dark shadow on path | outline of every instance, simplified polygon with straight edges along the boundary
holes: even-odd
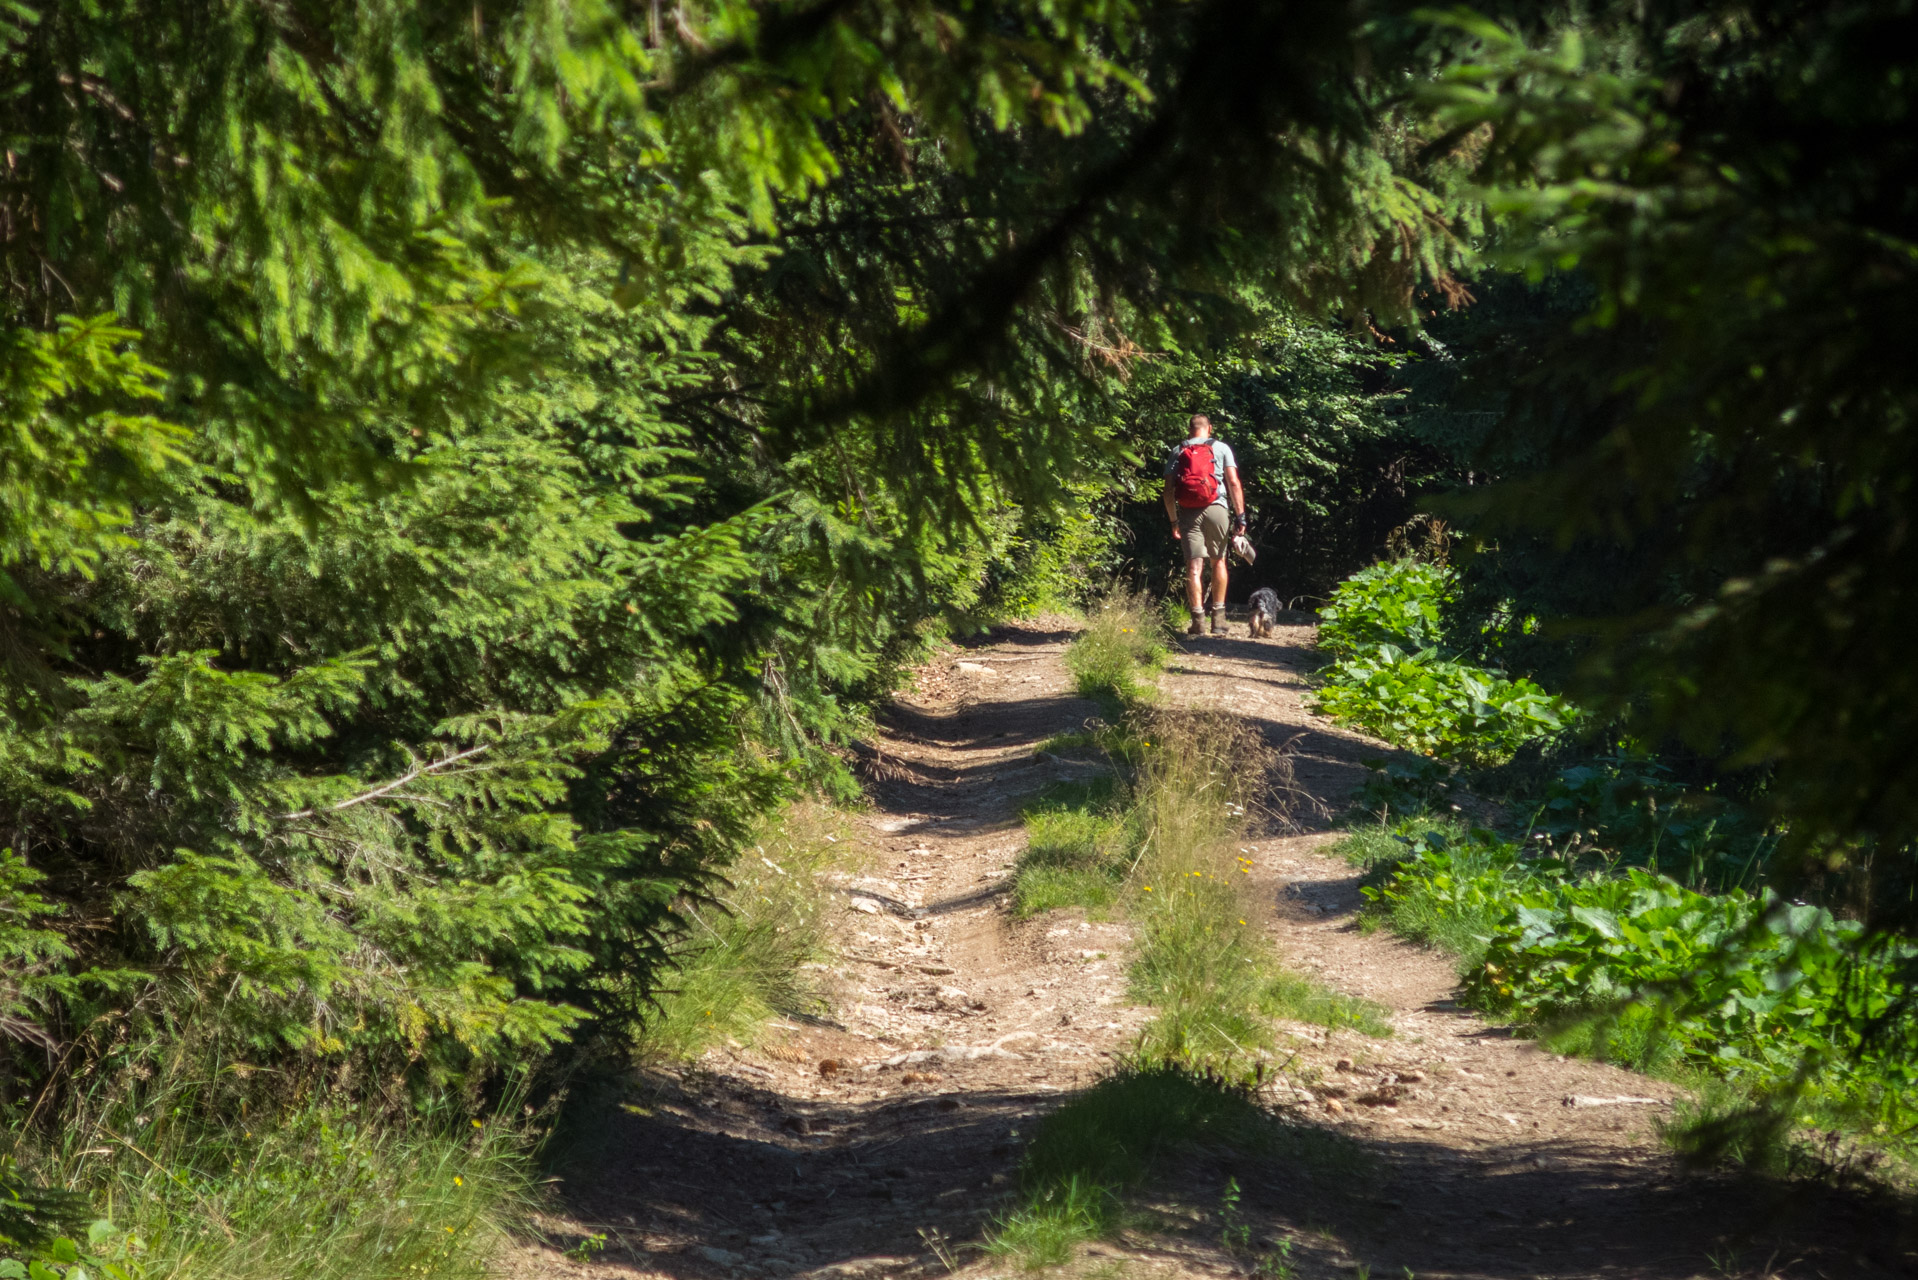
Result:
[[[1142,1203],[1199,1211],[1169,1214],[1157,1227],[1169,1247],[1217,1250],[1217,1211],[1229,1177],[1241,1187],[1241,1209],[1257,1240],[1295,1239],[1294,1263],[1369,1268],[1375,1276],[1432,1275],[1498,1280],[1570,1275],[1639,1280],[1689,1280],[1707,1274],[1773,1274],[1785,1280],[1820,1276],[1883,1280],[1914,1275],[1910,1210],[1879,1195],[1849,1188],[1679,1173],[1603,1147],[1515,1138],[1466,1147],[1305,1124],[1269,1156],[1205,1155],[1182,1161],[1137,1198]],[[794,1100],[772,1089],[710,1079],[692,1088],[660,1078],[577,1103],[555,1145],[556,1194],[570,1219],[608,1238],[607,1256],[680,1280],[789,1275],[832,1268],[901,1276],[940,1269],[928,1237],[966,1258],[1012,1199],[1023,1138],[1062,1095],[994,1089],[848,1103]],[[1712,1259],[1740,1268],[1716,1273]]]

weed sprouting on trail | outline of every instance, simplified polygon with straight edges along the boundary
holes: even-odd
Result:
[[[1151,700],[1151,687],[1141,682],[1141,673],[1157,668],[1169,650],[1159,614],[1146,596],[1116,593],[1101,598],[1087,611],[1085,628],[1067,652],[1065,660],[1074,677],[1078,693],[1100,703],[1108,718],[1115,721],[1128,710]]]
[[[987,1244],[990,1252],[1019,1259],[1029,1270],[1068,1263],[1077,1245],[1107,1235],[1120,1219],[1121,1202],[1114,1189],[1073,1174],[1062,1181],[1037,1188],[1018,1209],[1001,1218]]]
[[[1250,1070],[1256,1053],[1272,1044],[1272,1018],[1281,1017],[1389,1035],[1381,1007],[1336,993],[1282,968],[1254,919],[1243,885],[1251,866],[1237,853],[1237,839],[1251,813],[1282,819],[1292,788],[1289,757],[1271,747],[1240,717],[1210,712],[1156,715],[1146,731],[1154,744],[1135,776],[1132,807],[1137,839],[1132,907],[1140,935],[1130,978],[1133,996],[1161,1011],[1145,1031],[1138,1051],[1149,1059]]]

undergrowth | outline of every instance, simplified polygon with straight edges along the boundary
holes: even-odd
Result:
[[[208,1088],[179,1082],[125,1086],[121,1092],[80,1097],[45,1147],[21,1141],[7,1158],[17,1181],[62,1191],[101,1214],[88,1231],[84,1221],[58,1224],[82,1243],[76,1269],[32,1270],[33,1277],[124,1274],[183,1280],[277,1280],[290,1276],[335,1280],[478,1280],[506,1240],[506,1223],[522,1216],[533,1200],[525,1138],[505,1125],[464,1120],[444,1106],[407,1118],[307,1103],[250,1118],[208,1110]],[[0,1275],[28,1273],[6,1270],[10,1249],[0,1241]]]
[[[1315,695],[1319,711],[1392,743],[1428,755],[1480,766],[1506,759],[1525,744],[1562,733],[1577,719],[1577,708],[1527,679],[1458,660],[1445,641],[1442,623],[1445,602],[1456,586],[1456,575],[1448,568],[1408,558],[1383,562],[1354,575],[1338,588],[1321,614],[1319,646],[1330,657]]]
[[[1358,830],[1340,845],[1345,856],[1367,868],[1368,919],[1457,956],[1464,1001],[1534,1030],[1550,1047],[1681,1080],[1702,1095],[1667,1133],[1675,1144],[1698,1155],[1780,1170],[1819,1164],[1805,1153],[1809,1129],[1841,1130],[1880,1154],[1844,1153],[1854,1167],[1888,1159],[1909,1169],[1918,1114],[1918,1040],[1903,986],[1915,953],[1909,945],[1863,939],[1860,926],[1813,905],[1782,903],[1765,891],[1699,892],[1649,867],[1621,865],[1584,847],[1507,840],[1492,831],[1449,821],[1410,820]]]
[[[726,1040],[753,1043],[770,1017],[784,1013],[818,1013],[826,1004],[825,992],[813,977],[829,954],[825,930],[827,892],[821,875],[838,855],[836,813],[813,803],[791,806],[775,819],[728,872],[728,884],[717,893],[718,906],[685,905],[696,923],[688,947],[676,958],[669,988],[656,994],[654,1011],[637,1034],[636,1047],[640,1061],[687,1060]]]

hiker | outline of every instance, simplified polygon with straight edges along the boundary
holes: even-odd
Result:
[[[1163,500],[1175,540],[1181,544],[1186,563],[1188,604],[1192,620],[1186,634],[1194,636],[1204,634],[1205,598],[1203,571],[1209,563],[1211,587],[1211,633],[1217,635],[1226,632],[1227,555],[1230,537],[1246,529],[1245,504],[1235,458],[1229,445],[1212,437],[1212,424],[1205,414],[1196,414],[1190,420],[1190,437],[1172,449],[1166,464]]]

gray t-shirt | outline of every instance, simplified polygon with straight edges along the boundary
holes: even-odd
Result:
[[[1236,459],[1229,445],[1216,437],[1192,437],[1171,448],[1164,469],[1164,478],[1170,480],[1176,474],[1184,447],[1189,445],[1208,444],[1212,446],[1214,472],[1218,495],[1213,505],[1229,506],[1225,474],[1228,467],[1236,469]]]

